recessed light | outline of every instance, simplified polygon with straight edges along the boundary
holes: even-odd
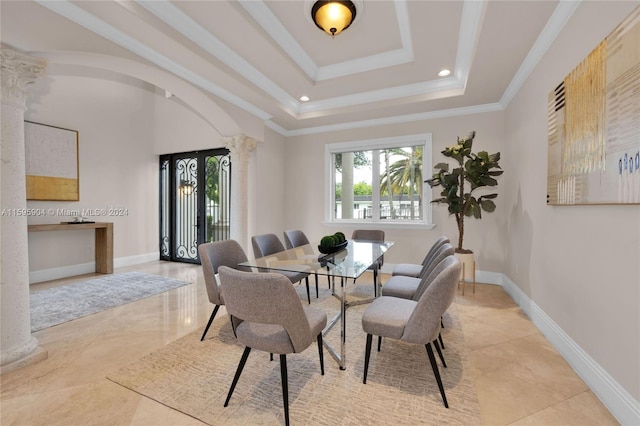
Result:
[[[442,77],[447,76],[451,74],[451,71],[448,69],[442,69],[439,73],[438,71],[438,76]]]
[[[299,98],[299,100],[302,102],[307,102],[311,99],[308,96],[304,95]]]

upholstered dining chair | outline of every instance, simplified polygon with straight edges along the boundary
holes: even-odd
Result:
[[[400,263],[395,266],[392,272],[392,276],[399,275],[413,277],[419,277],[425,265],[429,263],[435,255],[437,251],[442,245],[446,243],[450,243],[449,238],[445,236],[441,236],[430,248],[422,262],[420,264]]]
[[[210,242],[199,245],[198,249],[204,276],[206,288],[209,300],[215,306],[200,340],[203,340],[215,317],[220,306],[224,304],[224,299],[222,295],[219,282],[216,276],[220,266],[226,266],[234,268],[240,263],[248,260],[244,251],[238,242],[234,240],[224,240],[222,241]]]
[[[258,273],[239,271],[224,266],[219,269],[220,280],[225,299],[227,312],[230,316],[232,328],[237,339],[245,348],[235,374],[224,405],[228,405],[251,350],[255,349],[280,355],[281,380],[285,418],[285,424],[289,426],[288,377],[286,354],[302,352],[311,345],[314,339],[317,341],[321,374],[324,375],[322,332],[327,322],[326,313],[315,308],[303,306],[291,282],[280,273]]]
[[[286,250],[279,238],[274,234],[271,233],[267,234],[263,234],[254,236],[251,238],[254,255],[257,258],[266,257],[272,254],[284,251]],[[292,284],[305,280],[308,302],[310,304],[309,280],[308,279],[309,273],[301,272],[279,271],[273,271],[288,277]],[[316,286],[316,295],[318,298],[318,292]]]
[[[431,260],[428,266],[421,277],[417,278],[401,276],[392,276],[385,284],[382,289],[382,296],[396,297],[414,300],[418,300],[433,281],[447,265],[446,259],[450,257],[454,257],[454,249],[450,244],[445,243]],[[446,364],[443,356],[439,349],[445,349],[444,341],[440,333],[438,335],[439,347],[436,341],[436,348],[443,364]],[[378,352],[380,350],[382,338],[378,338]],[[444,324],[441,318],[441,325],[444,329]]]
[[[367,336],[366,342],[363,384],[366,384],[371,352],[372,336],[385,337],[411,343],[425,346],[430,363],[443,400],[444,406],[448,408],[446,396],[431,344],[433,342],[437,346],[437,338],[440,332],[441,318],[454,299],[458,279],[460,275],[462,266],[455,256],[449,256],[443,269],[426,289],[418,300],[413,300],[384,296],[375,299],[367,308],[362,317],[362,327]]]
[[[369,230],[357,229],[352,232],[352,239],[355,240],[375,242],[385,242],[385,234],[383,230]],[[374,296],[377,297],[378,295],[378,272],[382,267],[384,263],[384,256],[381,256],[378,261],[371,265],[368,269],[373,271],[374,281]],[[354,282],[356,281],[354,278]]]
[[[302,246],[311,244],[310,243],[305,233],[300,230],[285,230],[283,234],[284,234],[284,238],[285,244],[286,249],[291,249]],[[314,273],[315,278],[316,292],[318,298],[318,274]],[[329,286],[330,288],[330,279],[327,275]]]

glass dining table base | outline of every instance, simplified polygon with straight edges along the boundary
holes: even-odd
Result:
[[[343,277],[341,277],[340,294],[338,296],[335,292],[335,276],[332,276],[333,286],[333,290],[332,295],[340,300],[340,311],[328,322],[326,327],[322,330],[323,340],[323,344],[333,359],[338,363],[340,370],[346,370],[346,312],[349,307],[358,305],[371,303],[375,298],[364,299],[356,300],[349,302],[346,297],[347,290],[347,286]],[[324,338],[339,321],[340,323],[340,347],[338,351]],[[376,295],[381,294],[381,287],[379,282],[374,282],[374,286]]]

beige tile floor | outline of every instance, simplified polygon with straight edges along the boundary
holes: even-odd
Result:
[[[0,425],[136,425],[147,426],[202,425],[198,421],[104,379],[107,374],[178,338],[204,326],[211,312],[199,266],[162,262],[152,262],[147,264],[116,270],[120,272],[132,270],[168,276],[189,281],[193,284],[136,302],[40,331],[34,334],[41,346],[49,352],[47,360],[1,375]],[[460,317],[474,375],[481,412],[482,425],[618,425],[615,419],[501,288],[493,285],[478,285],[474,295],[468,288],[463,297],[459,292],[455,301]],[[67,284],[93,275],[33,285],[32,290]],[[225,315],[222,308],[218,315]]]

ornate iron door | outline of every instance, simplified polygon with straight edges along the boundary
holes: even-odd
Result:
[[[197,246],[204,242],[221,240],[229,238],[230,157],[226,149],[203,151],[160,156],[160,258],[166,260],[199,263]]]

